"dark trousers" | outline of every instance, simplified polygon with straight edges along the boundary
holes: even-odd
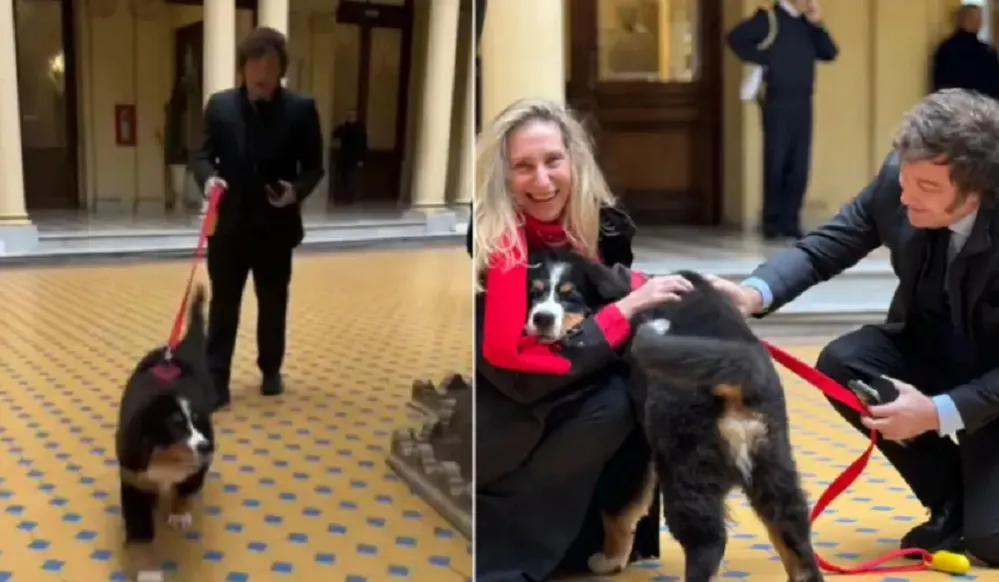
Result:
[[[356,200],[358,195],[362,173],[362,167],[356,162],[338,162],[336,168],[336,191],[334,199],[345,204],[353,204]]]
[[[627,386],[623,380],[615,377],[612,382],[581,398],[559,405],[548,418],[545,436],[524,464],[512,473],[477,492],[475,529],[476,579],[485,582],[522,582],[526,580],[548,580],[567,555],[580,533],[604,468],[635,428],[635,418]]]
[[[258,354],[257,365],[264,375],[277,374],[281,368],[285,351],[286,323],[292,265],[292,247],[274,244],[272,239],[262,235],[251,236],[236,236],[219,240],[214,238],[209,241],[207,263],[211,287],[207,345],[209,367],[224,400],[228,401],[228,385],[238,328],[243,291],[248,277],[252,272],[254,288],[258,303],[257,340]]]
[[[959,433],[960,445],[931,431],[903,445],[882,439],[878,440],[878,448],[897,470],[923,505],[932,508],[947,500],[962,499],[964,510],[964,528],[965,544],[969,552],[979,559],[999,566],[999,432],[999,423],[993,423],[971,434]],[[957,385],[954,379],[947,377],[949,366],[903,333],[892,333],[876,326],[865,326],[835,340],[825,347],[818,358],[817,369],[844,385],[851,379],[869,381],[882,375],[887,375],[911,384],[929,395],[942,393]],[[857,412],[833,401],[834,410],[866,436],[870,432],[861,423]]]
[[[767,97],[762,105],[763,149],[763,187],[762,229],[764,233],[773,235],[792,234],[800,231],[800,216],[809,177],[813,116],[811,96],[782,96]]]

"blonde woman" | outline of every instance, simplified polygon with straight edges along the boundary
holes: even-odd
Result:
[[[628,369],[620,358],[620,349],[630,336],[630,317],[646,308],[674,299],[690,285],[680,277],[658,277],[641,284],[627,298],[599,310],[581,325],[570,348],[557,353],[539,345],[527,355],[518,348],[526,313],[527,268],[525,250],[541,246],[567,247],[607,264],[631,265],[634,227],[629,217],[618,208],[595,161],[588,136],[580,124],[558,103],[527,99],[513,103],[482,130],[477,145],[476,186],[471,250],[480,292],[477,296],[476,429],[476,580],[483,582],[516,582],[548,580],[558,570],[583,570],[587,557],[598,550],[601,535],[599,511],[603,495],[614,495],[638,480],[630,475],[643,469],[648,457],[647,445],[636,425],[628,388]],[[658,555],[658,519],[640,525],[637,549],[645,556]]]

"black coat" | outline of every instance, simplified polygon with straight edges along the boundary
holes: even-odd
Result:
[[[203,190],[206,182],[211,176],[218,176],[226,181],[228,188],[221,201],[213,238],[222,239],[234,236],[254,222],[260,234],[266,234],[271,241],[291,247],[298,246],[304,235],[300,206],[323,178],[323,143],[318,113],[313,99],[281,88],[273,101],[274,109],[263,128],[263,139],[258,139],[251,145],[260,153],[256,157],[247,155],[249,127],[255,114],[241,86],[211,95],[205,108],[202,146],[194,154],[191,165],[197,185]],[[282,208],[275,208],[267,204],[265,186],[279,180],[291,182],[297,195],[298,203]],[[265,159],[265,164],[258,163],[257,159]]]
[[[778,309],[818,283],[825,281],[853,266],[882,244],[890,250],[892,268],[899,279],[884,327],[893,334],[903,330],[915,299],[916,285],[929,251],[928,231],[911,226],[900,200],[899,163],[895,154],[886,159],[877,177],[852,201],[846,205],[829,222],[757,268],[753,275],[769,285],[774,297],[769,313]],[[999,418],[999,352],[995,348],[999,343],[999,209],[982,207],[979,211],[973,230],[963,249],[951,263],[947,281],[953,320],[966,330],[975,352],[976,367],[981,371],[981,377],[948,392],[955,402],[969,434]]]
[[[940,44],[933,55],[932,91],[950,88],[958,88],[976,91],[994,98],[999,98],[999,55],[993,47],[979,40],[975,34],[962,30],[958,30]]]
[[[609,348],[599,328],[587,320],[576,337],[583,346],[561,353],[573,361],[571,374],[563,376],[524,374],[495,368],[481,356],[482,328],[476,325],[476,486],[482,487],[498,480],[525,461],[541,438],[546,417],[562,400],[557,398],[532,401],[524,396],[558,392],[575,383],[578,387],[572,394],[602,385],[608,375],[628,376],[628,370],[615,351]],[[636,430],[606,467],[582,532],[566,558],[567,567],[576,566],[598,547],[602,538],[600,512],[602,494],[615,495],[614,475],[634,471],[631,467],[637,462],[641,468],[649,459],[648,444],[640,427]],[[603,262],[608,265],[619,264],[630,267],[633,261],[632,240],[636,230],[624,211],[608,208],[601,212],[601,234],[598,245]],[[650,515],[640,522],[636,539],[636,554],[645,557],[659,557],[659,541],[660,505],[657,501]],[[476,322],[483,321],[485,300],[480,293],[476,298]],[[468,247],[471,252],[472,226],[470,222],[467,237]]]

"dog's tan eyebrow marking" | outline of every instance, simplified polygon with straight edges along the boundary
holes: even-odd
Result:
[[[570,282],[565,282],[558,289],[560,293],[571,293],[575,288],[574,284]]]
[[[535,279],[532,283],[531,285],[534,290],[538,290],[539,291],[544,289],[545,287],[545,283],[544,281],[539,279]]]

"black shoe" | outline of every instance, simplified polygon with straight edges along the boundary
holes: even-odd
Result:
[[[926,522],[915,527],[903,536],[900,545],[901,549],[922,549],[932,553],[941,550],[962,551],[963,519],[963,509],[960,503],[953,501],[947,501],[931,511],[930,519]]]
[[[273,374],[265,374],[261,386],[261,394],[265,396],[276,396],[282,394],[284,391],[284,385],[280,373]]]

